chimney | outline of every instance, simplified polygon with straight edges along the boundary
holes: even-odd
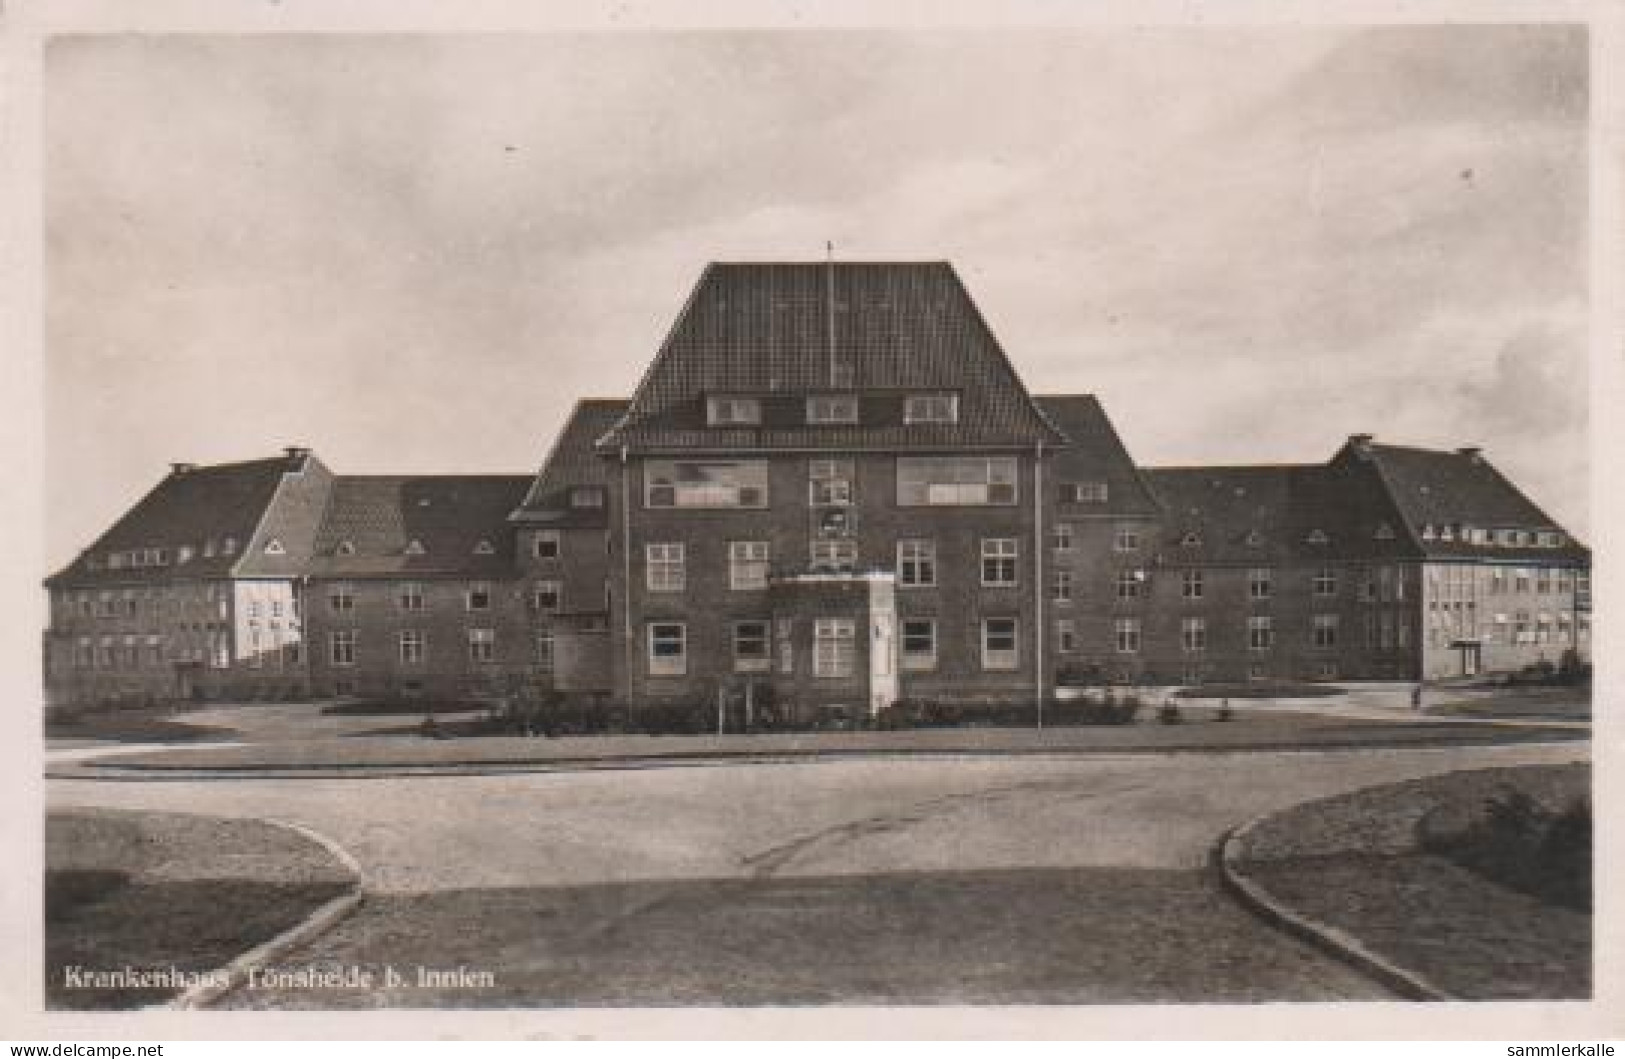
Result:
[[[1457,454],[1467,458],[1473,462],[1481,462],[1482,452],[1482,448],[1477,446],[1467,446],[1456,449]]]
[[[311,451],[308,447],[294,446],[286,446],[283,451],[289,459],[301,459],[309,456]]]
[[[1372,457],[1371,446],[1375,436],[1369,433],[1357,433],[1349,435],[1348,446],[1360,459],[1368,460]]]
[[[173,462],[170,464],[172,473],[177,476],[182,475],[197,469],[197,464],[188,462]]]

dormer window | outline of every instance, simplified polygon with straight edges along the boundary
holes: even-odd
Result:
[[[1261,546],[1264,542],[1264,538],[1261,532],[1255,529],[1248,534],[1245,540],[1246,544],[1251,547],[1256,547]]]
[[[1422,527],[1421,534],[1421,539],[1425,541],[1433,541],[1436,537],[1436,531],[1433,523],[1427,523]]]
[[[227,556],[235,555],[237,548],[237,540],[233,537],[229,536],[224,539],[222,547],[222,553]]]
[[[1195,530],[1185,532],[1180,541],[1181,546],[1186,547],[1196,547],[1200,546],[1202,542],[1200,534]]]
[[[1109,496],[1108,484],[1104,482],[1085,482],[1071,484],[1069,488],[1071,502],[1077,503],[1106,503]]]
[[[494,554],[494,548],[490,541],[482,539],[475,544],[472,554],[485,556]]]
[[[1310,531],[1306,539],[1309,544],[1320,545],[1324,545],[1329,543],[1329,537],[1325,532],[1317,528]]]
[[[414,539],[408,542],[404,550],[404,554],[410,556],[420,556],[425,554],[425,549],[419,540]]]
[[[348,540],[340,542],[335,549],[334,554],[340,556],[351,556],[355,554],[356,549],[354,543]]]
[[[905,398],[904,419],[906,424],[929,423],[939,423],[950,424],[958,422],[957,394],[952,392],[911,393]]]
[[[1454,526],[1450,524],[1445,524],[1440,527],[1439,540],[1443,542],[1453,542],[1455,538]]]
[[[264,552],[268,555],[282,555],[286,554],[286,549],[279,539],[273,538],[265,545]]]
[[[761,405],[759,399],[752,397],[730,396],[714,396],[707,399],[707,421],[710,426],[760,425],[761,420]]]
[[[1391,540],[1395,539],[1395,534],[1393,529],[1388,523],[1384,522],[1378,524],[1375,530],[1374,537],[1377,540]]]
[[[857,395],[849,393],[826,393],[809,395],[806,401],[806,420],[808,424],[818,425],[825,424],[856,424],[859,418],[859,408]]]

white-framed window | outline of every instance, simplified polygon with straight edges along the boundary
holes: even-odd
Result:
[[[347,583],[337,582],[329,587],[328,596],[330,609],[335,612],[348,612],[354,609],[354,593],[353,586]]]
[[[1145,571],[1137,568],[1125,568],[1117,571],[1115,578],[1115,585],[1116,597],[1121,600],[1138,599],[1142,594],[1145,586],[1146,576]]]
[[[858,557],[857,541],[849,538],[824,538],[812,540],[810,550],[810,560],[814,570],[827,571],[850,572],[856,568]]]
[[[810,460],[808,466],[809,490],[809,502],[811,506],[819,508],[851,506],[853,499],[852,483],[855,475],[854,461],[845,458],[821,458]]]
[[[1539,594],[1549,594],[1552,590],[1552,570],[1547,567],[1540,567],[1535,569],[1535,592]]]
[[[1141,539],[1139,531],[1133,528],[1123,527],[1117,529],[1114,535],[1114,550],[1118,552],[1133,552],[1139,550],[1141,543]]]
[[[814,623],[814,676],[820,678],[843,678],[852,676],[855,669],[856,648],[855,643],[855,623],[852,619],[840,618],[817,618]]]
[[[732,395],[719,395],[709,397],[707,401],[707,421],[710,426],[760,425],[761,420],[761,403],[758,398]]]
[[[1249,570],[1249,597],[1254,600],[1261,600],[1270,598],[1273,592],[1273,574],[1270,568],[1255,568]]]
[[[1072,600],[1073,573],[1068,570],[1054,570],[1051,576],[1051,599],[1058,604],[1069,604]]]
[[[1074,653],[1076,649],[1076,627],[1074,619],[1067,618],[1056,620],[1056,640],[1058,652],[1064,654]]]
[[[538,671],[552,673],[555,667],[556,647],[556,638],[552,629],[546,629],[538,632],[535,639],[536,655],[536,667]]]
[[[1198,569],[1181,571],[1181,599],[1194,600],[1204,598],[1205,586],[1204,571]]]
[[[420,541],[414,539],[408,542],[404,549],[404,554],[410,556],[423,556],[427,551]]]
[[[416,582],[404,582],[399,586],[398,600],[400,609],[407,611],[420,611],[424,609],[424,599],[423,586]]]
[[[355,630],[335,630],[330,635],[329,645],[330,649],[330,663],[335,666],[351,666],[355,664],[356,658],[356,645],[357,639]]]
[[[561,582],[554,580],[537,581],[532,588],[532,607],[536,612],[544,614],[556,614],[560,609],[562,601],[562,587]]]
[[[1269,616],[1253,616],[1248,618],[1248,646],[1251,651],[1264,651],[1269,650],[1273,647],[1274,637],[1273,618]]]
[[[1525,568],[1517,568],[1514,572],[1514,588],[1517,593],[1526,593],[1530,592],[1531,582],[1530,570]]]
[[[1053,526],[1051,532],[1051,544],[1054,551],[1061,552],[1070,552],[1074,546],[1074,529],[1071,523],[1060,522]]]
[[[1313,646],[1320,649],[1328,649],[1336,647],[1339,622],[1339,616],[1334,614],[1318,614],[1313,616]]]
[[[419,630],[401,630],[398,638],[399,658],[400,664],[411,665],[421,664],[424,660],[424,650],[425,642],[423,633]]]
[[[650,622],[647,627],[648,671],[651,676],[680,676],[686,673],[687,650],[686,637],[686,625],[679,622]]]
[[[1320,567],[1313,576],[1313,594],[1322,597],[1336,596],[1338,580],[1335,568],[1329,567]]]
[[[1141,620],[1137,618],[1120,618],[1115,620],[1114,627],[1115,650],[1119,653],[1131,654],[1140,652],[1142,628]]]
[[[952,424],[958,421],[958,394],[951,391],[939,391],[906,395],[904,407],[904,420],[906,424],[927,423],[941,423]]]
[[[1306,538],[1307,543],[1313,545],[1325,545],[1329,543],[1329,537],[1322,529],[1316,528],[1310,531]]]
[[[578,486],[570,488],[569,497],[569,503],[572,508],[582,509],[601,508],[606,506],[606,492],[604,488],[599,486]]]
[[[981,620],[982,669],[990,671],[1009,671],[1017,669],[1019,665],[1018,619],[1011,617],[988,617]]]
[[[770,544],[766,541],[731,541],[729,545],[729,587],[733,590],[760,590],[768,587],[770,556]]]
[[[769,624],[765,619],[735,622],[732,629],[733,667],[735,672],[768,672],[771,667]]]
[[[685,545],[681,542],[660,542],[646,544],[646,586],[649,591],[668,592],[681,592],[686,586]]]
[[[896,463],[898,506],[1008,506],[1018,502],[1017,472],[1018,462],[1015,457],[899,457]]]
[[[768,503],[768,469],[766,460],[648,460],[645,465],[645,503],[648,508],[687,508],[700,509],[765,508]]]
[[[1109,498],[1109,487],[1107,482],[1094,481],[1069,484],[1066,488],[1068,497],[1072,503],[1086,503],[1095,504],[1106,503]]]
[[[491,603],[491,587],[489,583],[472,583],[467,590],[465,597],[466,609],[472,612],[489,611]]]
[[[480,539],[475,545],[473,549],[473,554],[477,555],[486,556],[493,555],[495,551],[494,547],[490,541],[485,539]]]
[[[906,618],[901,621],[901,664],[905,671],[933,671],[937,664],[937,629],[935,620],[930,618]]]
[[[809,395],[806,400],[806,419],[809,424],[817,425],[826,424],[856,424],[859,419],[859,405],[858,396],[853,393],[820,393]]]
[[[477,664],[488,664],[494,661],[495,630],[488,628],[469,628],[468,633],[469,657],[471,662]]]
[[[559,558],[561,553],[561,533],[556,530],[541,530],[532,539],[532,554],[534,558],[541,560],[550,560]]]
[[[1019,540],[1012,538],[984,538],[981,542],[981,584],[985,587],[1015,587],[1018,582],[1018,562]]]
[[[1206,619],[1202,617],[1184,617],[1181,621],[1181,641],[1182,649],[1186,652],[1197,652],[1204,651],[1207,646],[1207,632]]]
[[[937,584],[936,546],[935,540],[911,539],[898,541],[898,582],[901,587],[931,587]]]

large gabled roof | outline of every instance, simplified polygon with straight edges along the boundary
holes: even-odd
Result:
[[[629,404],[624,400],[589,399],[577,403],[521,502],[511,517],[516,521],[562,522],[581,516],[601,525],[604,518],[604,509],[572,509],[570,502],[570,489],[580,486],[604,486],[608,481],[607,457],[597,451],[596,444],[624,414]]]
[[[1491,555],[1511,559],[1583,559],[1588,550],[1570,538],[1563,528],[1494,467],[1476,448],[1445,451],[1377,443],[1363,437],[1351,440],[1333,462],[1366,460],[1376,469],[1406,523],[1428,555],[1443,557]],[[1561,547],[1485,545],[1464,541],[1454,532],[1454,540],[1425,539],[1423,531],[1428,526],[1442,526],[1562,532],[1564,543]]]
[[[1067,445],[1058,451],[1051,466],[1051,477],[1063,486],[1071,483],[1098,482],[1107,484],[1107,502],[1089,508],[1102,514],[1123,516],[1132,515],[1153,516],[1158,513],[1158,505],[1096,396],[1091,394],[1062,395],[1037,395],[1034,399],[1046,418],[1067,438]],[[1064,521],[1071,513],[1063,501],[1059,517]]]
[[[471,476],[341,476],[336,479],[309,566],[312,577],[429,576],[437,575],[498,576],[513,569],[514,551],[507,516],[522,499],[532,480],[529,475],[479,475]]]
[[[947,262],[802,262],[794,263],[714,263],[707,267],[635,394],[623,420],[603,440],[607,449],[625,445],[635,450],[697,448],[855,448],[924,449],[950,447],[1060,445],[1061,439],[1042,417],[952,267]],[[860,423],[846,426],[807,426],[803,404],[807,393],[832,389],[858,391],[861,402]],[[750,394],[762,399],[763,421],[759,426],[720,429],[705,424],[705,397],[715,394]],[[904,424],[901,412],[906,393],[924,390],[951,390],[959,395],[959,421],[954,424]]]
[[[301,472],[316,459],[300,449],[280,457],[206,466],[179,465],[64,569],[47,580],[48,586],[137,583],[179,577],[221,577],[231,574],[248,549],[256,530],[273,504],[284,476]],[[170,553],[167,566],[108,568],[107,555],[157,547]],[[180,561],[182,547],[192,550],[185,562]]]

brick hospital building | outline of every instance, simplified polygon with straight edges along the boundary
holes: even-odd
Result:
[[[718,263],[707,268],[630,398],[579,402],[534,476],[341,476],[298,447],[272,459],[209,467],[178,466],[70,565],[49,579],[51,622],[44,641],[49,702],[362,696],[466,699],[532,685],[628,706],[714,701],[720,687],[805,713],[836,704],[870,710],[898,699],[1033,702],[1061,684],[1440,679],[1589,655],[1589,553],[1473,448],[1443,451],[1394,446],[1357,434],[1315,465],[1140,468],[1090,394],[1032,395],[948,263]]]

